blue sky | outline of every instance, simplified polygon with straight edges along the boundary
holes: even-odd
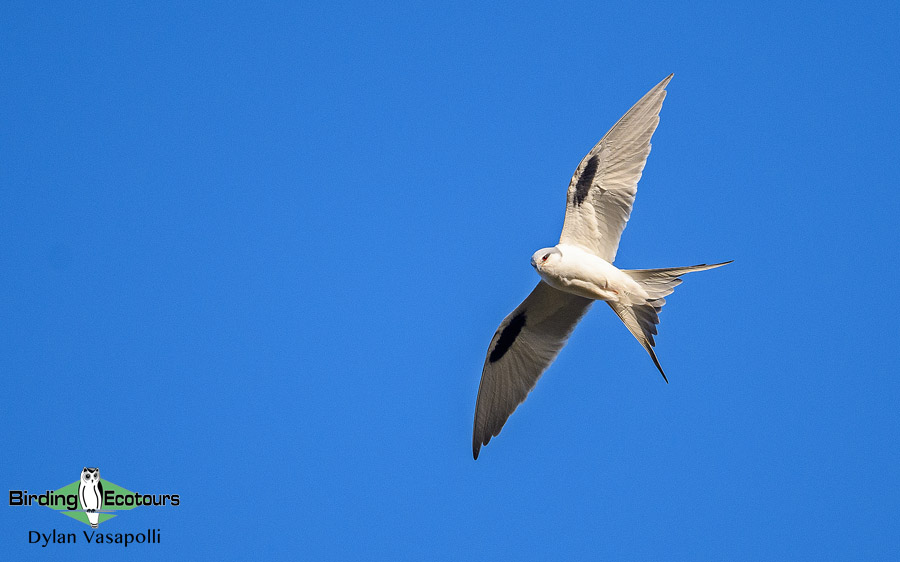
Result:
[[[43,492],[75,481],[83,466],[99,466],[105,479],[137,492],[181,494],[180,507],[135,509],[100,525],[105,533],[161,528],[161,544],[127,547],[131,558],[231,559],[662,560],[886,559],[900,551],[896,293],[897,257],[900,10],[895,2],[832,6],[756,2],[746,6],[605,3],[454,4],[246,4],[151,7],[94,4],[18,3],[1,7],[0,155],[0,317],[4,487]],[[568,180],[582,156],[639,97],[670,72],[675,73],[616,265],[635,269],[734,260],[734,265],[688,277],[663,310],[656,351],[671,383],[666,386],[644,351],[606,307],[594,307],[529,398],[475,462],[471,456],[472,415],[485,352],[495,328],[537,282],[529,256],[559,239]],[[80,532],[85,526],[42,508],[4,507],[0,545],[18,559],[119,558],[119,546],[28,544],[28,530]]]

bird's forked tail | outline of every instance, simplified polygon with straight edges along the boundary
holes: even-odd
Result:
[[[667,378],[657,358],[653,349],[655,345],[654,336],[657,332],[656,326],[659,322],[658,314],[665,303],[665,297],[672,293],[675,287],[682,283],[680,276],[688,273],[716,268],[732,262],[729,261],[710,265],[704,264],[685,267],[636,270],[622,270],[638,283],[647,293],[649,297],[645,304],[631,305],[615,302],[607,301],[629,330],[648,352],[661,374],[668,383]]]

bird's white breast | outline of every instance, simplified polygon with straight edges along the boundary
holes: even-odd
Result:
[[[84,505],[82,507],[85,509],[98,509],[100,506],[100,495],[96,483],[91,484],[81,483],[82,489],[81,498]]]
[[[593,299],[617,302],[622,301],[629,303],[643,302],[648,298],[644,290],[629,276],[605,260],[577,246],[564,244],[559,244],[555,247],[562,254],[544,264],[537,264],[536,268],[543,280],[553,287],[566,292]]]

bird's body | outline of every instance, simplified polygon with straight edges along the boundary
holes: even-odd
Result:
[[[86,513],[86,515],[92,528],[98,528],[100,513],[103,506],[103,488],[100,477],[99,468],[89,468],[85,467],[82,472],[79,484],[78,498],[82,508]]]
[[[559,244],[552,248],[547,248],[537,251],[532,258],[532,265],[541,277],[543,281],[555,289],[590,299],[624,303],[628,305],[637,304],[645,304],[650,296],[629,275],[605,260],[575,245]],[[543,256],[549,256],[544,261]]]
[[[572,178],[568,189],[565,220],[559,244],[534,252],[530,262],[542,279],[528,297],[502,321],[489,346],[477,399],[473,437],[473,455],[477,460],[480,448],[498,434],[508,418],[534,387],[538,379],[557,356],[574,328],[593,303],[598,300],[606,302],[650,355],[665,380],[665,375],[653,349],[659,312],[685,273],[711,269],[731,262],[675,268],[636,270],[619,269],[614,264],[620,237],[629,218],[640,177],[650,150],[650,139],[656,128],[670,75],[637,102],[581,161]]]

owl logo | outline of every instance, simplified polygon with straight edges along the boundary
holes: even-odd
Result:
[[[103,505],[103,489],[100,477],[99,468],[89,468],[85,467],[82,471],[79,486],[78,497],[82,507],[86,514],[92,528],[96,529],[99,524],[99,515]]]

